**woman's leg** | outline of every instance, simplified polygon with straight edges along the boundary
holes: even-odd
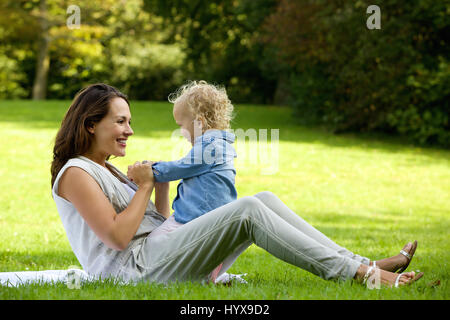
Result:
[[[361,263],[340,254],[335,250],[325,246],[296,228],[281,218],[256,197],[243,197],[208,213],[180,227],[176,230],[165,235],[147,239],[139,252],[135,256],[136,269],[140,278],[158,282],[163,282],[191,280],[205,280],[210,272],[229,256],[247,244],[251,242],[264,249],[276,257],[286,262],[297,266],[325,279],[348,279],[354,277]]]
[[[233,252],[218,266],[213,270],[210,276],[211,281],[215,282],[216,278],[217,278],[228,270],[231,266],[236,260],[239,256],[242,253],[252,244],[250,240],[241,245]],[[174,215],[172,215],[158,227],[149,234],[148,239],[159,236],[166,234],[175,230],[184,225],[174,220]]]
[[[287,222],[308,236],[325,246],[336,251],[340,254],[362,263],[368,265],[370,261],[370,259],[353,253],[346,249],[338,245],[319,231],[313,227],[289,208],[274,194],[268,191],[264,191],[253,196],[257,197],[260,200],[269,208]]]

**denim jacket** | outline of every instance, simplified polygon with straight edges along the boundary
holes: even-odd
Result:
[[[235,141],[235,134],[221,130],[208,130],[203,135],[195,138],[193,147],[185,157],[177,161],[161,162],[157,162],[152,165],[154,176],[156,182],[164,182],[182,179],[177,188],[177,195],[174,200],[172,205],[175,220],[180,223],[186,223],[208,212],[237,199],[237,192],[235,188],[235,178],[236,172],[234,166],[234,158],[237,156],[235,150],[231,144]]]

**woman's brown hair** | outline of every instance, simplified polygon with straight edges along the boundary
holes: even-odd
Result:
[[[129,104],[127,97],[114,87],[101,83],[97,83],[88,86],[77,93],[64,118],[55,139],[55,144],[53,150],[53,160],[51,166],[51,182],[52,188],[58,173],[68,160],[75,157],[83,154],[88,151],[91,146],[92,140],[92,136],[87,129],[104,118],[108,114],[110,101],[114,98],[118,97],[122,98]]]

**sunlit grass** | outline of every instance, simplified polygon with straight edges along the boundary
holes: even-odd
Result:
[[[289,109],[279,107],[237,106],[233,129],[266,129],[270,140],[270,129],[279,129],[278,153],[271,153],[270,142],[268,153],[262,153],[254,162],[250,150],[261,147],[261,143],[238,140],[235,147],[238,151],[236,185],[240,197],[266,190],[274,192],[290,207],[302,217],[338,243],[359,254],[377,259],[396,254],[407,241],[419,240],[419,247],[409,270],[423,270],[426,276],[413,286],[396,290],[385,289],[372,291],[351,281],[344,283],[326,281],[276,259],[256,246],[250,247],[231,268],[231,273],[247,273],[248,285],[236,284],[230,288],[188,283],[182,283],[165,287],[158,285],[119,286],[112,283],[92,283],[84,285],[80,290],[70,290],[64,285],[34,285],[18,288],[0,288],[0,299],[448,299],[450,206],[450,152],[446,150],[419,148],[405,144],[398,139],[384,137],[348,135],[336,136],[318,128],[298,127],[292,119]],[[50,165],[53,139],[70,101],[0,101],[0,133],[3,142],[0,151],[0,271],[12,271],[65,269],[78,263],[69,245],[50,192]],[[132,111],[134,136],[129,140],[126,157],[113,159],[113,163],[125,172],[128,164],[138,160],[173,159],[189,149],[189,144],[178,138],[171,138],[176,126],[172,119],[171,105],[167,103],[132,102]],[[428,287],[429,282],[440,279],[442,284],[437,287]],[[172,183],[170,193],[172,199],[176,193],[176,183]],[[276,173],[266,171],[275,168]]]

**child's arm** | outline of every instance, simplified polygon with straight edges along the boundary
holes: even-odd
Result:
[[[170,209],[169,188],[169,182],[164,182],[160,183],[156,182],[155,185],[155,204],[157,211],[167,218],[170,216]]]
[[[158,182],[165,182],[189,178],[200,175],[209,171],[215,162],[203,156],[203,151],[205,148],[200,145],[195,145],[185,157],[179,160],[166,162],[162,161],[153,163],[152,167],[155,181]]]

